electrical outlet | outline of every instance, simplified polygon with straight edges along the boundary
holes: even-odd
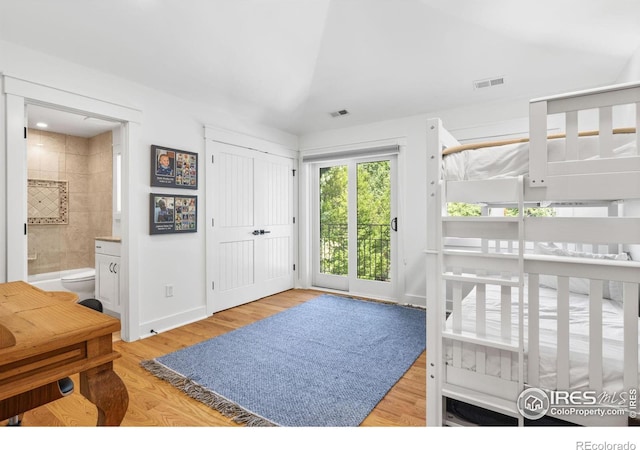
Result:
[[[173,290],[174,286],[172,285],[165,285],[165,296],[168,297],[172,297],[173,295]]]

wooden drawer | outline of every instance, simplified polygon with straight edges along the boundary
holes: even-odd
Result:
[[[97,240],[95,242],[95,253],[99,254],[103,254],[115,256],[120,256],[121,243],[117,242]]]

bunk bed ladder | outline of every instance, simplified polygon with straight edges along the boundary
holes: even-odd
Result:
[[[456,251],[442,247],[443,267],[442,280],[453,285],[451,303],[451,326],[442,332],[442,342],[449,341],[452,348],[452,361],[445,368],[442,396],[454,399],[516,418],[519,425],[523,425],[523,419],[517,410],[516,400],[524,385],[524,314],[523,310],[524,268],[524,180],[521,176],[515,183],[518,211],[518,217],[497,217],[487,216],[488,208],[483,208],[483,217],[443,218],[444,227],[442,245],[447,236],[482,236],[480,251]],[[485,327],[487,291],[487,285],[500,286],[500,336],[489,336]],[[462,283],[475,283],[475,333],[463,330],[461,321],[463,296]],[[474,344],[475,350],[475,370],[471,372],[462,367],[462,345]],[[488,374],[485,365],[486,356],[491,353],[498,355],[500,363],[499,377]],[[512,298],[517,289],[518,318],[517,323],[517,336],[512,335]],[[517,375],[512,379],[512,364],[514,357],[517,362]],[[444,425],[457,425],[455,420],[445,419]],[[456,265],[471,273],[464,274]],[[502,235],[503,239],[490,239]],[[494,243],[490,249],[489,240]]]
[[[439,180],[439,169],[442,163],[441,154],[432,149],[440,149],[441,122],[437,119],[428,121],[427,188],[427,217],[442,217],[442,220],[433,220],[427,230],[427,389],[429,393],[427,416],[427,426],[459,425],[447,418],[445,399],[450,398],[514,417],[522,424],[522,417],[518,414],[515,400],[524,387],[523,295],[524,279],[524,177],[513,180],[511,195],[517,199],[519,217],[446,217],[446,183]],[[501,300],[501,331],[499,337],[486,334],[485,325],[486,285],[500,286]],[[476,290],[476,330],[472,332],[462,330],[462,313],[463,287],[473,283]],[[469,251],[447,248],[445,239],[451,236],[456,237],[483,238],[481,251]],[[487,374],[483,362],[487,353],[492,352],[500,356],[501,375],[497,377]],[[473,373],[462,367],[462,351],[470,345],[475,346],[477,367]],[[511,299],[515,288],[518,293],[519,315],[517,336],[512,335]],[[497,243],[503,235],[507,248],[489,252],[488,239],[493,237]],[[513,380],[511,366],[514,357],[517,362],[517,377]],[[447,344],[451,349],[451,361],[447,364],[445,360]],[[450,313],[450,327],[445,325]]]

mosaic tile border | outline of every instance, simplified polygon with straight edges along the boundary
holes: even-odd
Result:
[[[32,199],[36,194],[35,190],[43,188],[58,188],[58,216],[42,217],[28,217],[28,224],[39,225],[47,225],[52,224],[56,225],[61,224],[68,224],[69,199],[68,190],[68,181],[34,179],[28,179],[28,199]]]

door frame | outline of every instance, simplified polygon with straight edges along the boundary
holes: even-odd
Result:
[[[128,244],[142,225],[142,220],[130,200],[131,188],[137,180],[136,174],[131,169],[132,149],[136,148],[139,138],[142,111],[132,108],[3,74],[3,90],[6,114],[5,118],[7,166],[12,168],[5,173],[7,198],[5,206],[7,214],[6,228],[7,244],[6,250],[7,260],[6,271],[0,275],[7,281],[26,280],[28,276],[27,261],[27,237],[24,230],[27,222],[27,171],[26,142],[23,129],[28,125],[25,121],[27,105],[36,105],[113,121],[121,123],[122,185],[122,203],[121,226],[122,242],[120,292],[122,305],[121,316],[122,329],[121,334],[122,340],[130,342],[140,338],[139,324],[138,283],[139,252],[137,246]]]
[[[391,154],[381,155],[360,156],[308,164],[308,173],[311,210],[309,215],[310,221],[310,285],[316,288],[348,292],[349,294],[384,300],[397,300],[400,289],[400,245],[399,232],[392,232],[390,236],[391,240],[391,280],[388,288],[378,281],[359,279],[357,273],[357,244],[353,242],[357,242],[357,228],[352,225],[357,224],[357,164],[364,163],[389,160],[391,167],[391,214],[390,221],[394,218],[398,218],[400,209],[399,182],[399,154]],[[319,244],[320,240],[319,217],[320,202],[319,195],[319,173],[321,168],[346,165],[348,172],[348,204],[350,205],[348,215],[349,265],[349,272],[347,276],[339,276],[319,274]]]
[[[292,244],[293,263],[298,269],[298,232],[299,228],[298,211],[298,193],[299,185],[298,166],[299,154],[297,150],[289,148],[285,145],[257,137],[208,125],[204,126],[205,145],[205,156],[207,164],[205,164],[205,183],[211,195],[206,196],[205,214],[206,232],[205,240],[206,252],[205,270],[206,302],[206,315],[212,315],[216,310],[215,305],[215,278],[217,262],[210,257],[209,246],[214,244],[215,206],[217,199],[215,193],[211,191],[215,185],[213,164],[216,151],[214,143],[219,143],[288,158],[292,159],[295,172],[293,179],[293,214],[296,219],[293,225]],[[297,268],[294,272],[294,288],[298,279]]]

